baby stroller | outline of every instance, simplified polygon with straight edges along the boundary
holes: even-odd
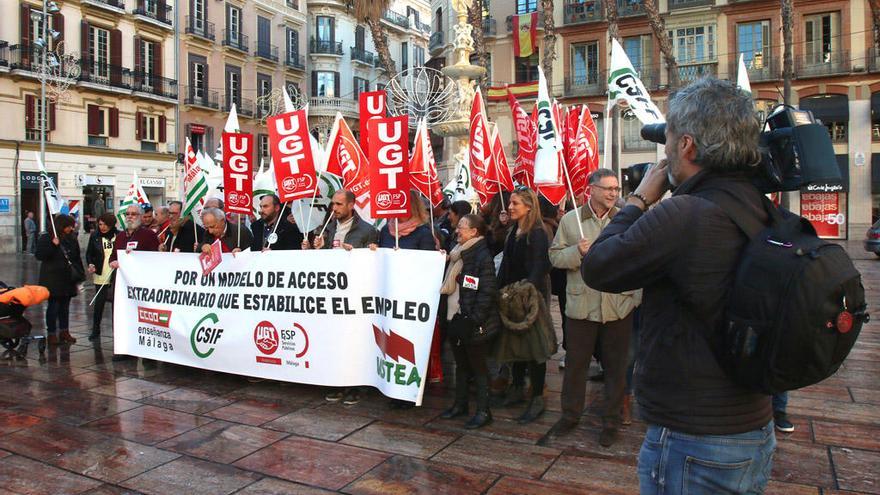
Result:
[[[37,341],[39,354],[43,354],[46,349],[46,340],[44,335],[31,335],[32,324],[22,315],[27,307],[40,304],[49,298],[49,291],[43,286],[26,286],[18,288],[9,287],[4,283],[0,281],[0,344],[5,349],[1,357],[5,359],[22,358],[26,356],[29,344],[33,341]]]

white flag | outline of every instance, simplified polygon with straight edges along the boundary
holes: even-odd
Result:
[[[739,88],[746,92],[750,94],[752,93],[749,79],[747,70],[744,61],[744,54],[740,53],[739,61],[738,65],[737,84]]]
[[[624,50],[616,39],[612,39],[612,46],[611,67],[608,80],[609,92],[609,103],[615,102],[619,99],[624,99],[643,125],[666,122],[658,107],[652,101],[649,94],[632,65]]]
[[[547,82],[543,71],[539,65],[539,86],[536,104],[537,110],[537,149],[535,157],[534,174],[534,184],[538,185],[545,184],[560,184],[562,173],[560,159],[560,154],[562,150],[562,144],[553,114],[553,107],[547,87]]]
[[[45,198],[51,215],[54,215],[60,213],[62,208],[66,203],[61,196],[51,178],[48,174],[40,158],[40,154],[35,151],[36,161],[38,165],[40,174],[40,179],[43,186]]]

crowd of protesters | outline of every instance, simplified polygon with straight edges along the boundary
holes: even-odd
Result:
[[[117,251],[207,252],[218,239],[224,252],[279,250],[394,248],[441,251],[447,260],[429,368],[429,382],[442,381],[441,346],[448,346],[454,359],[453,401],[440,417],[446,420],[465,418],[464,429],[481,428],[493,422],[491,408],[518,408],[513,415],[520,424],[532,423],[545,412],[544,390],[548,362],[559,353],[558,335],[549,310],[554,295],[560,309],[563,356],[562,415],[544,438],[568,435],[584,418],[588,372],[594,356],[601,365],[603,386],[598,443],[607,448],[617,441],[619,429],[631,423],[634,391],[648,428],[638,464],[642,492],[655,494],[665,486],[702,486],[686,466],[693,462],[720,493],[761,492],[766,485],[775,443],[774,426],[785,432],[793,429],[784,414],[784,400],[743,390],[724,375],[699,332],[720,321],[725,290],[746,239],[718,207],[700,198],[700,191],[723,185],[737,190],[744,203],[758,201],[741,174],[754,159],[752,102],[727,82],[708,80],[691,85],[670,98],[665,161],[652,168],[637,189],[624,200],[617,174],[600,168],[588,178],[588,198],[576,208],[557,207],[526,186],[498,195],[482,210],[465,201],[443,202],[432,219],[424,199],[412,191],[409,218],[388,222],[379,230],[357,215],[353,193],[342,190],[333,194],[324,229],[303,233],[275,195],[261,197],[257,217],[247,227],[237,215],[226,214],[222,200],[210,199],[202,210],[200,222],[181,217],[182,203],[175,201],[154,210],[129,205],[119,230],[112,214],[101,215],[86,248],[87,271],[101,295],[95,299],[91,340],[99,340],[105,304],[111,301]],[[43,234],[35,243],[35,255],[42,263],[39,282],[52,292],[45,318],[50,345],[75,342],[69,331],[69,307],[83,273],[71,216],[57,215],[53,232]],[[354,387],[327,391],[327,401],[357,404],[364,390]],[[722,138],[712,116],[722,114],[729,116]],[[671,183],[678,186],[671,198],[661,201]],[[725,147],[708,146],[719,139],[733,143]],[[392,401],[392,408],[412,407],[411,403]],[[472,388],[475,396],[474,409],[469,407]]]

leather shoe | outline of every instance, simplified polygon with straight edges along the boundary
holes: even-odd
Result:
[[[46,340],[47,340],[47,344],[51,346],[55,346],[59,345],[59,339],[58,335],[54,334],[48,334]]]
[[[444,411],[440,416],[443,419],[452,419],[458,417],[463,416],[468,414],[468,408],[466,404],[460,404],[456,403],[451,407]]]
[[[526,424],[530,423],[539,417],[544,411],[544,402],[543,397],[539,396],[531,399],[525,412],[516,419],[519,424]]]
[[[76,343],[77,339],[72,336],[69,332],[68,330],[65,330],[60,332],[59,336],[59,340],[64,343]]]
[[[464,426],[465,429],[475,429],[480,428],[489,424],[493,421],[491,413],[488,409],[484,411],[478,411]]]
[[[599,442],[601,446],[605,447],[609,447],[615,443],[618,436],[618,432],[617,428],[604,427],[600,433],[599,438]]]

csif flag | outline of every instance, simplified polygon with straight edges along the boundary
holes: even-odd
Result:
[[[208,191],[208,185],[206,177],[199,164],[198,159],[188,138],[187,137],[186,142],[185,170],[183,183],[185,196],[184,201],[184,206],[180,216],[185,217],[191,214],[195,215],[200,210]]]
[[[39,169],[39,175],[42,186],[43,186],[44,194],[50,214],[53,215],[60,213],[65,202],[59,193],[54,182],[48,174],[38,152],[35,152],[37,162]]]
[[[546,81],[543,71],[539,66],[539,94],[536,102],[537,110],[537,148],[535,160],[534,181],[536,185],[549,185],[561,183],[562,173],[560,159],[560,153],[562,149],[558,125],[558,109],[550,99]]]
[[[612,39],[612,46],[611,67],[608,80],[609,102],[613,102],[623,98],[637,117],[645,125],[665,122],[663,115],[651,99],[649,94],[632,65],[623,48],[616,39]]]
[[[489,128],[484,108],[480,87],[478,85],[474,98],[470,115],[469,138],[469,165],[472,185],[478,194],[481,205],[487,205],[498,190],[498,184],[491,181],[492,175],[490,171],[492,146],[490,141]]]
[[[117,221],[119,225],[125,225],[125,213],[127,208],[132,205],[137,205],[141,206],[150,204],[143,188],[140,184],[139,178],[136,171],[133,174],[133,179],[119,208],[116,215]]]
[[[432,205],[436,207],[443,201],[444,197],[439,181],[436,165],[428,129],[425,120],[420,120],[414,141],[414,149],[409,162],[410,179],[413,187],[430,200]]]
[[[270,152],[281,202],[287,202],[311,197],[315,192],[317,185],[316,171],[313,154],[311,138],[308,128],[306,110],[302,109],[267,118],[269,134]]]
[[[227,212],[249,215],[252,211],[253,205],[253,186],[252,165],[254,138],[252,134],[223,132],[222,137],[223,163],[223,180],[224,200]]]

